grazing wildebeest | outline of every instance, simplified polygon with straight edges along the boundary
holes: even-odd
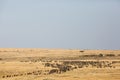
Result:
[[[5,78],[7,76],[2,76],[2,78]]]
[[[49,72],[49,74],[58,73],[60,71],[57,69],[51,69]]]
[[[32,75],[32,73],[30,72],[28,72],[27,75]]]
[[[11,77],[11,75],[7,75],[6,77]]]

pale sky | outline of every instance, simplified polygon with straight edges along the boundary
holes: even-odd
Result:
[[[120,0],[0,0],[0,47],[3,48],[50,48],[81,49],[120,49]]]

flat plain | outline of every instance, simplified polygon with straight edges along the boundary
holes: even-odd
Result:
[[[0,80],[120,80],[120,50],[81,50],[75,49],[77,50],[69,49],[48,49],[30,48],[0,48]]]

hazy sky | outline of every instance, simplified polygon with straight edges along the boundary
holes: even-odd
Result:
[[[10,48],[8,47],[17,48],[57,48],[78,49],[120,49],[120,0],[0,0],[0,47],[3,48]]]

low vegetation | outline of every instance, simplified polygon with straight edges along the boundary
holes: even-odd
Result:
[[[84,50],[86,51],[80,50],[52,50],[34,49],[15,49],[11,50],[7,49],[4,51],[5,50],[0,50],[0,80],[86,80],[90,79],[95,80],[101,79],[99,80],[119,80],[120,78],[120,58],[119,53],[120,51],[116,52],[117,51],[112,51],[112,54],[111,51],[94,51]],[[19,51],[19,55],[18,53]],[[111,76],[112,74],[112,78]],[[104,74],[106,75],[103,75]]]

